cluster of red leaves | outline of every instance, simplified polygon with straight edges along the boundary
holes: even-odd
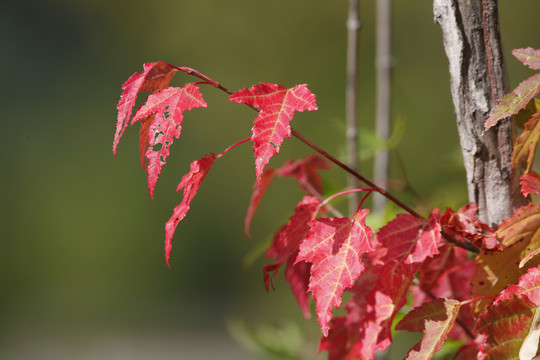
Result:
[[[279,152],[283,140],[291,135],[290,123],[295,111],[316,110],[315,95],[304,85],[288,88],[275,84],[263,83],[231,94],[228,100],[246,104],[259,112],[253,123],[252,134],[256,179],[245,222],[245,233],[249,237],[250,223],[275,175],[294,178],[305,193],[289,220],[276,233],[266,255],[272,262],[263,267],[265,287],[269,290],[281,268],[285,264],[285,277],[304,315],[310,317],[310,295],[315,301],[315,310],[323,335],[319,349],[328,351],[330,359],[372,359],[377,351],[386,349],[392,342],[392,329],[425,333],[422,340],[409,351],[406,359],[430,359],[449,337],[464,342],[454,359],[500,359],[514,357],[531,359],[539,354],[540,316],[540,205],[530,204],[517,209],[512,217],[502,222],[495,232],[476,218],[476,204],[469,204],[456,211],[450,208],[442,212],[436,208],[426,219],[413,214],[401,214],[375,232],[365,223],[369,210],[360,207],[353,216],[328,216],[329,209],[322,197],[323,187],[319,171],[330,168],[329,162],[313,154],[297,161],[287,161],[279,170],[267,166],[271,157]],[[205,79],[205,83],[224,89],[221,85],[191,69],[175,67],[162,62],[144,64],[143,72],[132,75],[124,85],[118,108],[117,127],[113,145],[113,154],[126,127],[140,120],[140,151],[142,165],[148,175],[148,185],[151,197],[174,140],[180,137],[184,111],[207,106],[199,89],[200,83],[189,83],[181,87],[168,87],[173,75],[180,70]],[[540,176],[532,171],[534,153],[540,137],[540,107],[534,98],[540,91],[540,78],[537,74],[522,83],[510,94],[504,97],[486,122],[487,127],[493,126],[502,118],[525,112],[527,119],[515,147],[511,166],[525,168],[521,180],[523,196],[540,195]],[[189,210],[191,202],[216,160],[242,141],[218,155],[212,153],[194,162],[176,189],[183,190],[183,198],[166,225],[165,256],[168,264],[174,232]],[[520,49],[513,54],[532,69],[540,70],[540,50]],[[146,101],[131,117],[139,92],[151,92]],[[480,250],[473,260],[467,251],[451,243],[467,243]],[[343,315],[334,317],[333,309],[341,307],[344,292],[350,293]],[[414,308],[396,324],[396,316],[406,304]]]

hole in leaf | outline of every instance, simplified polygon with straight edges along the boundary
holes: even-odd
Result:
[[[152,147],[152,151],[157,152],[161,151],[161,150],[163,146],[163,144],[159,143],[157,144]]]
[[[165,112],[164,113],[164,118],[167,119],[170,117],[170,113],[167,111]]]
[[[160,135],[164,135],[166,134],[162,131],[157,131],[156,133],[155,131],[154,138],[154,143]]]

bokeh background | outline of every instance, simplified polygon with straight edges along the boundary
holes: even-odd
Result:
[[[314,358],[319,332],[315,319],[303,320],[285,283],[278,279],[276,292],[266,293],[262,281],[260,249],[280,224],[286,221],[302,194],[291,179],[275,181],[253,222],[251,242],[243,234],[243,221],[254,179],[253,160],[249,144],[243,145],[216,163],[175,235],[170,270],[163,257],[164,224],[182,198],[174,189],[191,162],[210,152],[218,152],[249,135],[254,112],[227,101],[226,95],[208,86],[202,90],[210,107],[186,113],[182,138],[175,143],[151,202],[138,155],[138,126],[126,130],[115,159],[111,149],[116,120],[116,106],[123,82],[146,62],[161,60],[180,66],[194,67],[234,90],[264,81],[290,86],[305,82],[316,95],[320,111],[296,115],[293,127],[329,151],[343,158],[345,59],[347,1],[272,0],[159,0],[151,1],[20,0],[3,2],[0,14],[0,52],[2,133],[0,183],[2,191],[0,258],[0,359],[269,359],[269,355],[255,351],[249,343],[258,342],[276,352],[301,354],[302,359]],[[433,21],[431,1],[395,1],[393,13],[394,56],[393,117],[405,125],[401,140],[392,153],[392,177],[413,187],[428,207],[462,206],[467,200],[440,28]],[[512,86],[533,73],[510,57],[512,47],[540,47],[539,2],[535,0],[500,1],[501,25]],[[374,0],[361,3],[359,124],[362,129],[362,150],[368,155],[374,114]],[[294,138],[284,143],[281,154],[271,161],[272,166],[309,154],[309,149]],[[327,184],[336,188],[346,184],[342,171],[328,171]],[[414,206],[421,205],[412,193],[396,189],[396,194]],[[361,165],[363,174],[371,175],[371,160],[367,156]],[[187,75],[176,74],[174,85],[194,80]],[[403,354],[397,349],[390,352],[396,358]]]

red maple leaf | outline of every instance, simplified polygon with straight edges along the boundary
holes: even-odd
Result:
[[[408,265],[412,274],[414,274],[425,259],[438,253],[438,246],[441,240],[441,226],[439,223],[438,209],[435,209],[427,221],[424,219],[407,214],[399,214],[396,218],[380,229],[376,236],[376,241],[381,246],[388,249],[387,254],[381,259],[382,263],[389,262],[396,260]]]
[[[365,223],[365,218],[370,210],[361,209],[350,218],[323,218],[310,221],[309,230],[304,241],[300,244],[300,250],[296,262],[304,260],[312,263],[310,283],[309,288],[316,302],[316,310],[322,333],[327,337],[332,317],[332,308],[339,308],[342,301],[341,296],[345,288],[351,287],[364,269],[362,261],[362,254],[373,250],[371,243],[373,231]]]
[[[539,195],[540,193],[540,176],[536,172],[532,171],[526,174],[525,174],[520,177],[520,183],[522,188],[521,190],[522,194],[526,197],[530,194]]]
[[[281,265],[291,258],[296,259],[298,247],[305,237],[309,229],[308,223],[313,220],[319,208],[319,201],[313,197],[305,196],[297,205],[295,209],[295,214],[290,217],[289,222],[278,231],[275,235],[271,246],[266,253],[266,257],[278,259],[273,264],[265,265],[263,269],[264,273],[265,285],[268,291],[270,287],[270,272],[274,271],[274,278],[277,274]]]
[[[291,288],[293,294],[305,318],[311,318],[310,307],[310,300],[311,298],[308,293],[309,289],[309,284],[311,264],[304,261],[296,263],[294,261],[298,253],[298,251],[291,255],[287,263],[285,274],[285,278]]]
[[[141,119],[143,122],[139,147],[142,155],[145,139],[147,142],[145,156],[148,161],[147,174],[148,172],[148,185],[150,194],[153,199],[153,192],[162,167],[166,163],[166,159],[170,152],[170,148],[175,138],[179,138],[182,129],[181,124],[183,120],[183,112],[198,107],[206,107],[207,105],[203,99],[198,87],[194,84],[188,83],[183,88],[174,87],[170,87],[156,93],[149,95],[146,102],[136,113],[132,120],[132,124]]]
[[[445,243],[439,249],[439,253],[428,259],[424,262],[418,272],[419,286],[411,288],[411,292],[413,296],[413,301],[412,306],[418,306],[425,302],[433,299],[426,294],[426,291],[437,298],[441,298],[454,299],[460,301],[470,300],[472,289],[471,283],[476,271],[476,266],[473,259],[468,259],[468,252],[461,248]],[[462,323],[471,328],[474,324],[474,320],[470,311],[470,304],[467,303],[461,306],[466,309],[461,312],[460,319]],[[466,334],[461,327],[453,327],[449,334],[452,339],[466,339]]]
[[[289,123],[292,119],[295,111],[302,111],[307,110],[312,111],[318,109],[315,100],[315,95],[309,90],[305,84],[299,85],[289,89],[277,84],[261,83],[250,88],[237,91],[230,96],[229,100],[239,103],[245,103],[251,106],[260,107],[259,115],[254,121],[252,140],[255,157],[256,176],[258,182],[260,182],[264,166],[267,164],[272,156],[279,153],[280,147],[285,137],[289,138],[291,134],[291,129]]]
[[[369,304],[365,294],[370,293],[376,284],[379,275],[372,273],[372,267],[368,267],[360,276],[351,290],[354,294],[345,305],[346,315],[337,317],[332,322],[332,326],[327,337],[322,337],[320,342],[319,351],[328,351],[328,356],[329,360],[341,360],[345,359],[350,360],[362,358],[362,343],[360,340],[363,334],[361,332],[361,325],[365,318],[365,314],[368,310]]]
[[[166,88],[170,82],[174,74],[178,69],[164,62],[153,62],[144,64],[143,72],[139,73],[134,73],[122,86],[123,92],[117,106],[118,112],[117,122],[115,135],[113,143],[113,153],[116,157],[118,143],[124,132],[128,124],[139,92],[150,92]]]
[[[331,164],[325,159],[315,154],[311,154],[297,161],[289,160],[282,166],[278,169],[277,174],[283,177],[289,176],[295,179],[304,191],[311,195],[319,195],[323,193],[322,179],[318,171],[331,168]]]
[[[341,334],[331,343],[339,347],[341,352],[347,354],[346,359],[364,358],[368,359],[372,358],[377,350],[384,350],[392,343],[391,330],[392,322],[398,311],[407,301],[406,297],[414,275],[426,259],[438,253],[438,246],[441,239],[439,220],[436,209],[427,221],[407,214],[402,214],[379,230],[374,239],[375,246],[379,249],[386,249],[377,252],[371,259],[372,265],[367,275],[365,271],[356,282],[366,282],[364,276],[371,280],[374,275],[378,276],[373,286],[356,286],[352,289],[356,294],[353,299],[361,296],[366,299],[361,301],[355,301],[355,306],[349,306],[351,299],[348,303],[346,321],[334,322],[329,334]],[[341,358],[331,356],[332,360]],[[347,326],[340,330],[339,326]],[[330,343],[325,342],[325,347]]]
[[[247,237],[250,238],[250,225],[254,215],[259,206],[266,191],[274,176],[275,169],[271,168],[267,168],[263,173],[260,183],[256,182],[254,183],[251,197],[250,202],[247,213],[244,223],[244,232]]]
[[[183,201],[177,206],[176,206],[171,217],[165,225],[166,234],[165,249],[165,255],[168,266],[169,264],[169,258],[172,245],[171,241],[178,223],[183,220],[190,208],[190,204],[197,192],[201,184],[210,170],[217,157],[213,152],[203,158],[193,162],[191,164],[189,173],[184,176],[178,186],[176,191],[183,189]]]

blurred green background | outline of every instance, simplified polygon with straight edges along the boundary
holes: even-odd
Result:
[[[279,279],[276,292],[266,293],[262,283],[262,257],[247,267],[245,259],[288,218],[302,194],[291,179],[275,181],[252,224],[252,242],[243,237],[243,221],[255,175],[250,145],[245,144],[218,161],[193,202],[191,212],[178,228],[173,243],[171,269],[167,268],[163,255],[164,225],[182,196],[173,191],[192,161],[210,152],[218,152],[249,135],[254,112],[229,102],[224,94],[208,86],[201,89],[210,107],[186,113],[181,140],[176,142],[158,183],[154,201],[150,200],[138,153],[138,126],[126,130],[115,159],[111,150],[116,120],[116,106],[123,82],[146,62],[161,60],[179,66],[192,66],[234,90],[264,81],[290,86],[305,82],[316,95],[320,111],[296,115],[293,126],[330,152],[343,157],[346,20],[347,1],[258,0],[52,1],[3,1],[0,22],[2,83],[0,101],[4,136],[0,182],[2,192],[0,258],[0,359],[264,359],[268,356],[251,352],[237,342],[242,327],[284,326],[282,332],[263,331],[262,338],[284,338],[283,345],[299,349],[305,359],[314,358],[319,334],[315,319],[303,320],[286,284]],[[405,121],[405,132],[397,148],[402,167],[392,154],[392,177],[403,181],[405,168],[409,183],[430,206],[462,206],[467,200],[440,28],[433,21],[431,1],[394,1],[393,18],[394,51],[393,116]],[[502,31],[512,86],[531,73],[510,56],[512,47],[540,47],[539,6],[538,0],[500,1]],[[364,134],[370,133],[374,116],[374,1],[361,1],[359,122]],[[271,166],[309,154],[309,149],[294,138],[284,143],[281,154],[271,161]],[[327,181],[337,187],[346,184],[343,172],[330,170]],[[195,80],[179,73],[172,82],[178,84]],[[362,173],[371,175],[371,160],[361,163]],[[398,195],[415,206],[413,196],[397,190]]]

